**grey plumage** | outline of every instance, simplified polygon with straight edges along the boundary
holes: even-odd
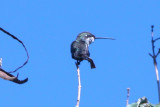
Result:
[[[106,38],[100,37],[96,37],[92,34],[89,32],[83,32],[81,33],[77,36],[76,40],[72,42],[71,46],[71,50],[72,58],[76,60],[77,60],[77,64],[79,65],[81,61],[86,60],[88,60],[90,62],[91,68],[96,68],[96,67],[93,60],[90,58],[89,47],[89,45],[93,42],[94,42],[95,39],[114,39],[112,38]]]

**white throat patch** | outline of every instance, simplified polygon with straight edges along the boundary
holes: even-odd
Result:
[[[94,43],[94,37],[89,37],[89,39],[88,37],[86,41],[88,45],[92,43],[93,41]]]

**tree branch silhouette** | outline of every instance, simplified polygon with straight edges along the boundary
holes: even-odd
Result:
[[[21,68],[25,66],[28,62],[29,58],[29,55],[27,50],[26,47],[22,41],[18,39],[18,38],[7,31],[0,27],[0,31],[1,31],[11,37],[16,40],[20,43],[21,43],[26,52],[27,56],[27,58],[25,62],[13,71],[9,72],[7,72],[3,69],[1,68],[2,64],[2,57],[0,60],[0,78],[4,78],[3,79],[11,81],[15,83],[22,84],[28,81],[28,78],[27,78],[23,80],[18,80],[18,78],[19,72],[16,77],[13,75],[9,73],[13,73],[17,71]]]
[[[8,35],[19,42],[20,43],[21,43],[25,50],[27,55],[27,58],[25,62],[20,66],[13,71],[9,72],[11,73],[15,72],[22,68],[23,67],[28,63],[29,59],[29,55],[26,47],[22,41],[15,36],[10,33],[2,28],[0,26],[0,31],[1,31]]]
[[[159,79],[159,75],[158,71],[156,58],[157,58],[160,52],[160,48],[156,54],[155,51],[155,42],[159,40],[160,40],[160,38],[156,38],[156,39],[153,38],[154,34],[153,30],[154,26],[152,24],[151,29],[151,36],[152,50],[152,54],[150,53],[148,54],[152,57],[155,70],[157,82],[158,90],[158,94],[159,102],[160,104],[160,92]]]
[[[1,68],[2,64],[2,58],[0,58],[0,78],[11,81],[18,84],[22,84],[28,81],[28,78],[27,78],[23,80],[19,80],[18,78],[18,74],[17,76],[17,77],[16,77],[11,74],[7,72]]]
[[[128,107],[129,100],[130,92],[130,88],[127,88],[127,98],[126,103],[126,107]]]

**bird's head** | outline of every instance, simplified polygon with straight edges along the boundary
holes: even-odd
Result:
[[[88,32],[83,32],[81,33],[77,36],[76,41],[82,41],[88,44],[88,45],[92,43],[92,41],[93,43],[95,39],[108,39],[115,40],[113,38],[103,37],[95,37],[92,33]]]
[[[89,32],[83,32],[79,34],[76,39],[78,41],[82,41],[88,44],[92,44],[90,43],[94,42],[95,38],[95,36]]]

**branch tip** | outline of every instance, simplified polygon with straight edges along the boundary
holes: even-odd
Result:
[[[130,92],[130,88],[127,88],[127,98],[126,103],[126,107],[128,107],[129,100]]]
[[[153,39],[153,31],[154,25],[152,25],[151,28],[151,32],[152,34],[151,35]]]
[[[151,32],[153,32],[154,25],[151,25]]]
[[[127,91],[130,91],[130,88],[127,88]]]
[[[153,58],[152,54],[150,52],[149,55]]]
[[[154,27],[154,25],[151,25],[152,30]]]

